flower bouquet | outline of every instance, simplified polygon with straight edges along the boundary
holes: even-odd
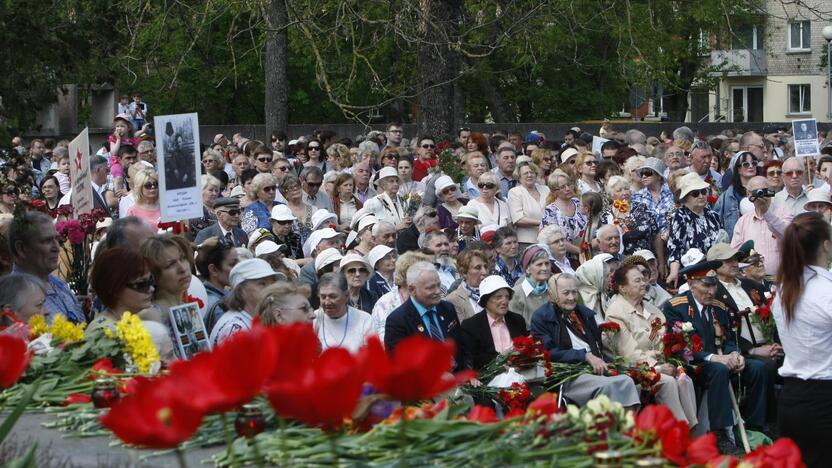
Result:
[[[775,293],[766,292],[764,303],[755,308],[754,312],[751,316],[752,323],[758,327],[762,333],[766,343],[774,343],[774,339],[776,332],[776,325],[772,316],[771,309],[771,305],[774,299]]]
[[[678,321],[673,323],[671,331],[667,332],[661,336],[661,347],[662,353],[666,361],[673,364],[682,369],[686,366],[690,366],[694,358],[694,353],[700,352],[704,346],[701,337],[694,332],[694,328],[692,322],[680,322]],[[698,373],[698,365],[693,367]]]
[[[76,219],[67,219],[56,223],[55,227],[57,232],[63,240],[62,248],[66,256],[71,259],[70,268],[66,280],[70,287],[77,296],[86,296],[88,292],[88,273],[91,262],[91,247],[97,223],[106,218],[106,212],[100,208],[95,208],[91,212],[78,215]],[[72,206],[66,205],[61,207],[62,211],[59,215],[72,211]]]
[[[609,350],[615,355],[617,355],[617,346],[618,334],[620,333],[621,329],[620,325],[615,322],[606,322],[599,325],[599,330],[602,335],[602,341],[605,348]]]

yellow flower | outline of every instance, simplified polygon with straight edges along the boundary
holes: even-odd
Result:
[[[129,359],[138,370],[139,372],[146,373],[159,361],[160,357],[157,349],[149,333],[139,317],[127,311],[118,323],[116,329],[117,336],[124,344],[124,350]]]
[[[33,315],[28,322],[28,325],[30,329],[30,335],[33,339],[41,336],[49,331],[49,327],[43,315]]]
[[[64,315],[58,314],[53,320],[50,330],[52,337],[62,343],[69,343],[82,341],[84,337],[85,324],[73,324],[66,319]]]

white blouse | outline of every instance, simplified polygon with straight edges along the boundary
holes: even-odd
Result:
[[[795,307],[793,319],[787,325],[781,301],[781,296],[778,292],[773,303],[772,312],[785,354],[785,360],[778,373],[784,377],[793,377],[805,380],[832,380],[832,342],[832,310],[829,306],[832,302],[832,273],[825,269],[815,266],[805,267],[803,277],[804,289]]]
[[[501,227],[510,225],[511,220],[509,207],[506,202],[495,198],[493,205],[493,210],[489,208],[477,199],[474,199],[468,202],[467,206],[475,206],[478,210],[481,226],[496,225]]]
[[[375,335],[372,318],[370,314],[348,306],[348,312],[338,319],[332,319],[320,309],[315,310],[314,327],[323,350],[334,347],[342,347],[353,353],[357,352],[366,342],[369,337]]]
[[[538,192],[538,199],[534,198],[525,187],[519,186],[512,188],[508,193],[508,205],[510,210],[511,222],[515,223],[519,220],[524,217],[540,220],[542,219],[546,203],[546,199],[549,193],[549,187],[541,185],[535,185]],[[524,243],[537,243],[537,239],[539,231],[539,226],[535,225],[530,227],[516,227],[515,229],[518,235],[518,241]]]

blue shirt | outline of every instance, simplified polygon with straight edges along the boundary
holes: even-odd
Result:
[[[495,273],[504,278],[509,285],[513,286],[523,274],[519,260],[515,259],[513,267],[509,267],[501,256],[497,256],[495,264]]]
[[[437,328],[443,336],[440,338],[444,338],[444,333],[442,330],[435,307],[429,309],[420,304],[414,299],[411,297],[410,299],[413,304],[417,310],[430,336],[431,325],[430,327],[429,321],[432,318],[426,314],[430,311],[434,311],[433,320]]]
[[[48,311],[48,315],[45,317],[48,323],[51,323],[55,316],[59,314],[64,315],[71,323],[85,323],[86,319],[81,305],[74,293],[72,292],[67,283],[55,276],[51,274],[47,276],[47,284],[44,284],[45,290],[45,299],[44,306]],[[12,271],[14,273],[26,273],[21,269],[15,264]]]
[[[651,211],[655,214],[660,231],[666,230],[666,220],[665,216],[668,211],[674,207],[675,203],[673,194],[668,185],[664,183],[660,191],[658,202],[654,201],[653,197],[648,188],[643,188],[632,195],[631,200],[633,204],[638,203],[642,203]]]
[[[240,227],[249,235],[258,228],[271,229],[270,209],[259,200],[250,204],[244,209]]]

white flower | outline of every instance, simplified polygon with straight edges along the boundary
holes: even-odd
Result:
[[[694,331],[694,327],[692,323],[690,322],[684,322],[682,325],[682,332],[692,332]]]

